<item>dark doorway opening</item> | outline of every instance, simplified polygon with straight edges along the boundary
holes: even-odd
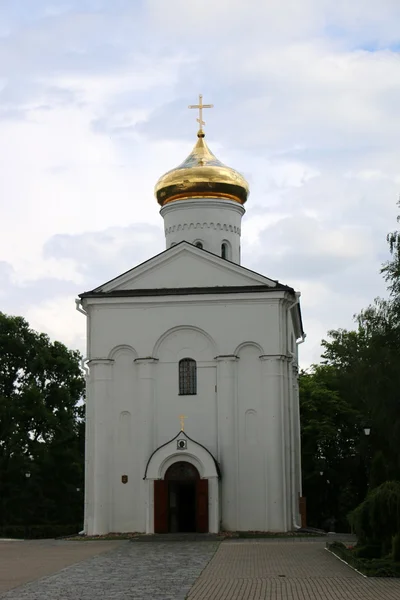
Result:
[[[181,461],[170,466],[165,475],[165,479],[168,483],[168,531],[172,533],[181,532],[196,532],[196,483],[199,479],[199,474],[196,468],[192,464]]]
[[[189,533],[193,532],[202,533],[208,532],[208,480],[200,478],[199,472],[193,465],[187,462],[182,461],[172,464],[167,471],[164,480],[155,480],[154,485],[155,533]]]
[[[173,533],[178,532],[196,532],[196,488],[194,482],[188,482],[170,481],[168,484],[169,517],[168,530]]]

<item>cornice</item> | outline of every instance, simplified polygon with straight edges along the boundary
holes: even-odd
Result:
[[[215,360],[218,362],[235,362],[239,360],[239,358],[237,355],[231,354],[229,355],[220,355],[216,356],[214,360]]]
[[[265,354],[259,356],[259,359],[263,361],[275,360],[276,361],[289,362],[293,359],[290,355],[280,354],[271,354],[269,355]]]
[[[233,232],[239,235],[242,233],[240,227],[232,226],[234,225],[224,223],[204,222],[203,223],[197,222],[185,222],[165,228],[165,234],[167,235],[175,232],[176,231],[183,231],[196,230],[209,229],[221,231],[228,231]]]

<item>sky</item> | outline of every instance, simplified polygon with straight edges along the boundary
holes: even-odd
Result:
[[[165,249],[163,224],[153,192],[158,177],[188,156],[196,140],[196,113],[186,107],[197,102],[199,92],[215,108],[205,111],[207,143],[220,160],[244,174],[251,190],[242,227],[242,264],[300,291],[306,342],[300,347],[303,367],[320,360],[320,343],[330,329],[354,326],[353,315],[386,291],[379,267],[389,257],[385,234],[395,229],[400,185],[400,28],[400,0],[190,0],[0,0],[0,311],[25,317],[33,327],[85,353],[85,317],[75,310],[75,298]]]

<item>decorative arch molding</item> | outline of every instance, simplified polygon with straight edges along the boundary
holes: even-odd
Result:
[[[257,445],[258,441],[258,432],[257,415],[257,411],[254,409],[248,409],[245,413],[245,440],[246,444],[251,445]]]
[[[202,329],[194,326],[188,325],[180,325],[172,328],[163,333],[157,341],[153,349],[152,356],[155,358],[159,359],[159,352],[160,348],[163,343],[167,338],[175,333],[180,332],[189,331],[201,334],[209,341],[212,347],[212,356],[214,356],[218,353],[216,349],[217,347],[216,343],[212,337],[208,333]]]
[[[175,437],[155,450],[150,457],[147,463],[143,479],[148,480],[164,479],[165,474],[169,467],[176,462],[188,462],[196,467],[202,479],[217,478],[221,477],[220,469],[216,460],[209,450],[204,446],[191,438],[184,432],[180,431]],[[186,449],[182,450],[177,450],[177,443],[180,438],[186,441]]]
[[[264,355],[264,350],[261,345],[256,342],[251,341],[247,341],[242,343],[235,349],[235,350],[233,354],[239,356],[239,354],[244,348],[248,347],[252,347],[257,349],[260,353],[260,355]]]
[[[136,351],[132,346],[125,344],[120,344],[122,345],[115,346],[109,353],[108,358],[109,360],[113,360],[117,359],[119,355],[126,353],[131,353],[134,359],[138,357],[138,353]]]
[[[200,461],[197,456],[187,453],[182,457],[182,452],[177,452],[165,458],[165,459],[160,466],[159,471],[160,479],[164,479],[167,471],[171,466],[177,462],[185,462],[189,463],[194,466],[197,470],[201,478],[205,478],[204,471],[205,473],[205,467]]]
[[[198,223],[191,222],[189,223],[182,223],[177,225],[173,225],[165,229],[165,235],[172,233],[176,231],[182,231],[194,229],[211,229],[221,231],[221,230],[228,231],[241,235],[241,228],[230,224],[222,223],[213,223],[215,222],[207,223]]]

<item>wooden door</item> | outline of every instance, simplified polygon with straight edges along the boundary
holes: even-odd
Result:
[[[196,483],[196,529],[198,533],[207,533],[209,529],[208,528],[208,479],[198,479]]]
[[[154,533],[168,533],[168,482],[164,480],[154,480]]]

